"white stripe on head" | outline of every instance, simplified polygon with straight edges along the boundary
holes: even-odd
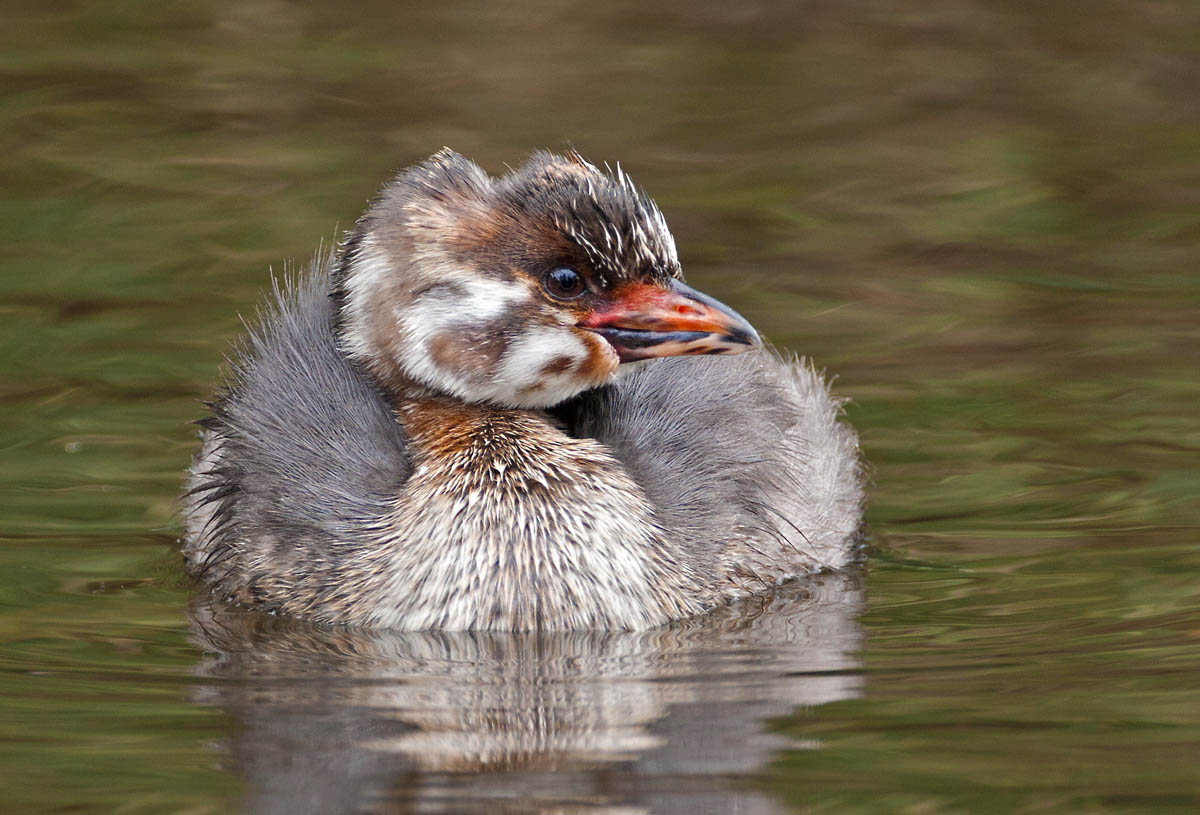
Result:
[[[398,325],[408,337],[411,345],[425,345],[434,336],[447,330],[475,326],[492,321],[505,313],[512,305],[527,301],[531,294],[522,283],[459,273],[434,274],[445,282],[445,286],[436,286],[420,296],[412,303],[396,310],[395,317]]]
[[[343,283],[346,294],[342,308],[343,313],[341,342],[344,350],[352,356],[368,364],[378,360],[381,352],[372,341],[367,330],[370,302],[382,289],[392,267],[386,255],[377,248],[372,235],[365,235],[349,259],[349,266]]]

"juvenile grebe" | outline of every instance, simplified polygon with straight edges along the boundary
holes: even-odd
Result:
[[[272,304],[236,356],[227,386],[212,406],[184,500],[185,556],[190,574],[227,601],[324,622],[415,630],[641,629],[694,614],[801,574],[842,566],[850,559],[861,518],[862,491],[856,436],[839,418],[839,403],[809,364],[762,349],[754,329],[730,308],[684,285],[673,239],[659,210],[621,171],[600,171],[577,154],[536,153],[521,168],[495,180],[463,156],[446,149],[393,179],[361,218],[342,248],[276,288]],[[696,356],[746,352],[728,359]]]

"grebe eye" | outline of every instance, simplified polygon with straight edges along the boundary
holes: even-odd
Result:
[[[558,267],[548,272],[545,277],[544,282],[545,287],[550,294],[559,299],[574,299],[583,294],[586,288],[583,278],[578,272],[568,267]]]

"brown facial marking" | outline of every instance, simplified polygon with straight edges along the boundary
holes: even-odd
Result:
[[[544,375],[552,375],[564,373],[570,369],[575,363],[575,359],[569,355],[560,355],[555,357],[541,367],[540,373]]]
[[[436,364],[444,368],[460,371],[485,371],[494,367],[500,358],[506,346],[502,333],[498,331],[493,335],[483,332],[471,342],[465,342],[462,334],[440,333],[430,339],[428,345],[430,356]]]
[[[607,350],[605,341],[598,337],[588,341],[588,355],[578,363],[576,370],[580,380],[597,383],[604,382],[615,373],[619,363],[615,353]]]

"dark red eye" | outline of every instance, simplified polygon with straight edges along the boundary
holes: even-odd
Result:
[[[568,267],[558,267],[548,272],[545,277],[544,282],[545,287],[550,294],[559,299],[574,299],[583,294],[586,289],[582,276],[574,270]]]

